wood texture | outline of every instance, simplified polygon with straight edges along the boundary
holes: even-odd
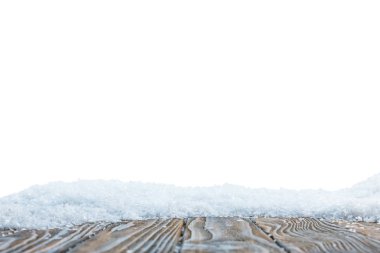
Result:
[[[2,228],[4,229],[0,229],[0,237],[8,236],[12,235],[17,232],[17,229],[7,228]]]
[[[239,218],[230,218],[218,217],[214,218],[197,218],[189,219],[187,228],[184,235],[184,240],[181,251],[185,253],[196,252],[285,252],[280,248],[270,238],[253,224],[249,219]]]
[[[98,224],[86,224],[68,229],[58,229],[36,230],[22,230],[9,234],[0,237],[0,253],[12,253],[53,252],[59,252],[66,251],[77,244],[93,236],[95,233],[104,228],[105,224],[100,223]]]
[[[296,218],[290,219],[268,218],[258,218],[255,222],[267,233],[271,235],[277,242],[279,244],[291,252],[355,252],[359,253],[372,252],[370,253],[380,252],[380,241],[370,238],[358,233],[351,232],[347,229],[328,222],[310,218]]]
[[[333,222],[333,223],[346,228],[350,230],[352,232],[356,232],[375,239],[380,241],[380,224],[376,223],[364,222],[357,222],[339,221],[335,221],[337,222]]]
[[[79,245],[71,251],[76,253],[83,252],[91,252],[95,253],[106,252],[173,252],[181,234],[181,230],[184,224],[183,219],[151,219],[153,220],[133,221],[120,223],[113,227],[103,231],[93,238]]]
[[[116,223],[89,223],[71,228],[39,230],[0,229],[0,253],[67,252],[81,253],[86,252],[181,252],[187,253],[198,252],[349,252],[365,253],[369,252],[380,253],[380,224],[360,222],[337,221],[332,223],[325,221],[309,218],[292,218],[288,219],[274,218],[257,218],[259,219],[216,217],[200,217],[187,219],[155,219],[139,221],[128,221]]]

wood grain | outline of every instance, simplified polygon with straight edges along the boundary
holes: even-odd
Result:
[[[17,229],[7,228],[4,228],[0,229],[0,237],[9,236],[15,234],[17,231]]]
[[[212,217],[208,218],[197,218],[189,219],[187,228],[186,228],[184,236],[184,242],[182,246],[181,252],[187,253],[194,252],[285,252],[281,248],[276,245],[268,236],[259,229],[248,219],[243,218]]]
[[[93,224],[89,223],[71,228],[39,230],[0,229],[0,253],[67,252],[77,253],[86,252],[181,252],[187,253],[198,252],[358,252],[362,253],[369,252],[380,253],[380,224],[360,222],[337,221],[332,223],[325,221],[309,218],[291,218],[287,219],[275,218],[259,218],[255,220],[247,218],[210,217],[186,218],[186,227],[183,219],[155,219],[139,221],[128,221],[116,223],[99,223]]]
[[[108,252],[173,252],[181,234],[181,230],[184,224],[183,219],[150,219],[152,220],[132,221],[120,223],[108,229],[101,232],[96,236],[73,249],[72,252],[78,253],[83,252],[94,252],[92,253]]]
[[[368,222],[353,222],[345,221],[341,220],[343,221],[339,221],[333,222],[333,223],[346,228],[350,230],[352,232],[356,232],[375,239],[380,241],[380,224],[376,223]]]
[[[0,237],[0,253],[13,253],[52,252],[61,252],[69,249],[79,243],[89,238],[99,231],[104,228],[105,224],[101,223],[95,224],[88,224],[90,223],[79,226],[73,227],[69,229],[58,229],[36,230],[22,230]]]
[[[371,253],[380,252],[380,241],[370,238],[358,233],[354,233],[345,228],[328,222],[310,218],[292,218],[288,219],[272,218],[259,218],[254,221],[266,232],[272,236],[281,245],[292,252],[356,252],[360,253],[371,252]]]

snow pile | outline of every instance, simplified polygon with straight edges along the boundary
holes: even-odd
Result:
[[[0,199],[0,227],[58,227],[92,221],[118,221],[122,219],[142,219],[160,217],[224,216],[272,216],[291,217],[304,216],[319,217],[329,219],[363,219],[369,221],[380,221],[380,173],[362,183],[356,185],[351,188],[338,191],[306,190],[301,191],[287,190],[254,189],[232,185],[228,185],[209,187],[179,187],[168,185],[113,181],[81,181],[70,183],[57,182],[41,186],[34,186],[20,193],[8,196]]]

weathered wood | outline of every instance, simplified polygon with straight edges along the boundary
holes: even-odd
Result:
[[[79,245],[71,251],[76,253],[85,252],[99,253],[102,252],[160,252],[173,252],[181,234],[181,230],[184,224],[183,219],[151,219],[153,220],[133,221],[120,223],[113,227],[99,233],[94,237]]]
[[[360,222],[337,221],[332,223],[316,219],[306,218],[283,219],[277,218],[259,218],[255,220],[247,218],[225,218],[221,217],[211,218],[194,218],[188,219],[185,228],[183,219],[156,219],[140,221],[129,221],[111,224],[105,223],[89,224],[63,229],[32,230],[0,229],[0,253],[63,252],[174,252],[174,251],[187,253],[196,252],[358,252],[362,253],[369,252],[380,252],[380,224]]]
[[[15,234],[17,231],[17,229],[7,228],[4,228],[0,229],[0,237],[9,236]]]
[[[285,252],[280,248],[270,238],[252,223],[249,219],[241,218],[230,218],[218,217],[214,218],[197,218],[189,219],[187,228],[185,229],[184,240],[181,251],[185,253],[196,252]]]
[[[94,235],[95,233],[104,228],[104,223],[100,223],[98,224],[86,224],[68,229],[58,229],[36,230],[22,230],[0,237],[0,253],[15,253],[50,252],[60,252],[65,251]]]
[[[289,219],[269,218],[258,218],[255,222],[267,233],[273,236],[274,239],[281,245],[292,252],[354,252],[362,253],[369,252],[380,252],[380,241],[370,238],[358,233],[351,232],[347,229],[328,222],[310,218],[293,218]]]
[[[375,239],[380,241],[380,224],[376,223],[368,222],[351,222],[340,220],[342,221],[337,221],[332,223],[339,225],[348,229],[353,232],[356,232]]]

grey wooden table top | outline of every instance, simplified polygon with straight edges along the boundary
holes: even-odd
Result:
[[[228,217],[197,217],[185,219],[161,219],[135,220],[112,223],[103,222],[95,223],[89,223],[65,229],[29,230],[6,229],[0,230],[0,253],[59,252],[182,252],[186,253],[195,252],[361,252],[380,252],[380,224],[360,222],[337,221],[331,222],[310,218],[262,218]]]

